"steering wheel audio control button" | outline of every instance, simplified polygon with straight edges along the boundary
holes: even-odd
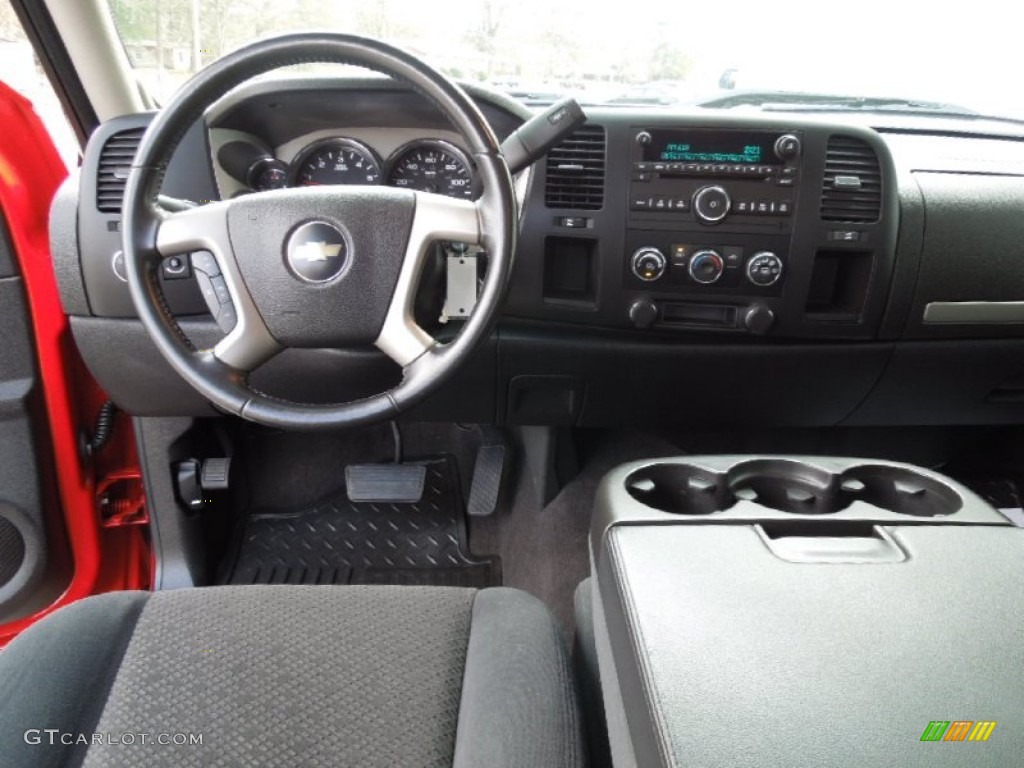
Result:
[[[211,278],[203,272],[196,271],[195,276],[202,296],[211,314],[215,317],[219,314],[221,304]]]
[[[211,277],[213,277],[221,274],[219,267],[216,260],[210,252],[206,251],[198,251],[191,254],[191,261],[193,270],[197,272],[202,272]]]
[[[230,333],[234,328],[237,323],[237,313],[233,303],[229,300],[227,303],[220,305],[218,312],[215,313],[215,318],[221,330],[225,333]]]
[[[224,278],[221,276],[211,277],[211,282],[217,299],[220,305],[223,305],[231,302],[231,296]]]

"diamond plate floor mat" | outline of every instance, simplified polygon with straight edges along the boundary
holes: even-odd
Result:
[[[221,583],[234,584],[397,584],[484,587],[501,585],[499,558],[477,558],[469,555],[463,506],[454,459],[444,458],[421,461],[428,469],[422,501],[414,504],[351,503],[344,488],[310,507],[295,510],[253,511],[246,516],[222,574]]]

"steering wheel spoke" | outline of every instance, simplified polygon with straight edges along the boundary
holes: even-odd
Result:
[[[480,212],[475,202],[416,192],[416,207],[405,256],[395,289],[376,346],[402,367],[407,367],[436,345],[437,341],[416,322],[413,315],[415,295],[430,246],[437,241],[446,240],[474,245],[481,242]]]
[[[190,253],[194,273],[212,313],[222,320],[225,313],[235,321],[224,339],[213,348],[213,356],[238,371],[251,371],[277,354],[281,348],[267,328],[243,280],[231,246],[227,221],[228,201],[183,210],[165,215],[160,222],[156,236],[156,249],[163,257]]]

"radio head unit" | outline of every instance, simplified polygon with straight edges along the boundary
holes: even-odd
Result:
[[[637,128],[632,153],[629,218],[633,227],[661,221],[677,228],[702,228],[728,223],[728,227],[762,227],[769,224],[774,231],[788,231],[796,200],[796,189],[799,183],[802,140],[798,132],[715,129]]]
[[[788,159],[799,154],[799,139],[791,134],[743,131],[703,130],[672,130],[656,129],[640,133],[641,160],[652,162],[725,165],[736,166],[784,165]],[[649,137],[644,144],[644,136]]]

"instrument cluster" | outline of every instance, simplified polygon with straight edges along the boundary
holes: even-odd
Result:
[[[252,191],[320,185],[384,185],[440,194],[456,198],[473,199],[479,195],[471,161],[463,151],[449,142],[433,139],[418,139],[401,146],[385,160],[363,141],[344,137],[332,137],[313,142],[301,150],[290,164],[269,156],[258,157],[247,164],[244,181]]]

